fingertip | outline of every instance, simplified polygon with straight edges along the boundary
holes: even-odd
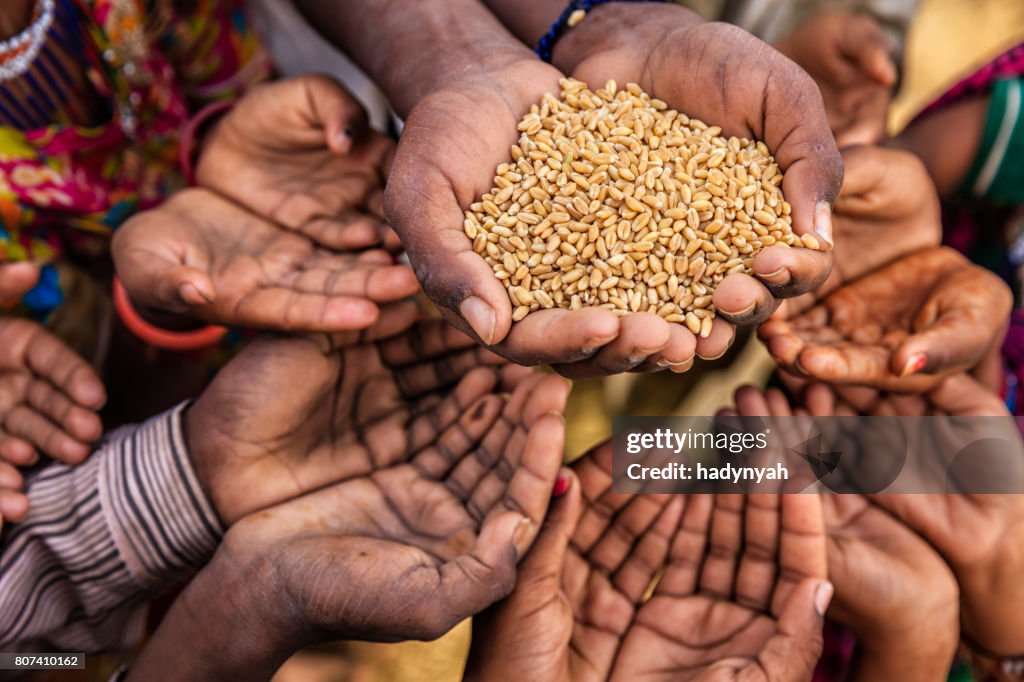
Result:
[[[202,279],[197,279],[183,282],[178,288],[178,296],[181,302],[190,307],[206,305],[213,303],[215,296],[215,292],[209,282]]]
[[[83,407],[95,410],[102,408],[106,401],[107,397],[104,384],[95,375],[89,376],[84,376],[75,382],[69,389],[72,399]]]
[[[19,491],[7,490],[0,490],[0,517],[15,522],[23,520],[27,516],[29,509],[29,501],[27,496],[23,493]]]
[[[69,437],[64,437],[62,442],[58,447],[58,451],[53,453],[54,458],[66,464],[73,466],[85,461],[91,453],[92,449],[90,445],[79,442]]]
[[[481,298],[471,294],[463,300],[459,306],[459,313],[484,345],[490,346],[504,338],[511,324],[510,319],[508,325],[502,324],[506,328],[503,334],[499,327],[499,312],[489,305]]]
[[[373,325],[380,318],[380,308],[374,303],[366,299],[347,297],[341,300],[333,300],[325,313],[322,326],[329,331],[344,331],[364,329]]]
[[[10,489],[17,490],[22,488],[24,483],[24,478],[18,469],[10,463],[0,460],[0,489]]]
[[[33,445],[27,441],[17,438],[6,437],[0,444],[0,457],[14,465],[23,466],[34,466],[38,461],[39,457]]]
[[[79,441],[86,443],[90,443],[99,438],[102,434],[102,422],[97,414],[84,410],[73,410],[68,416],[64,426],[70,436]]]
[[[712,324],[711,331],[707,337],[701,337],[696,340],[696,354],[702,359],[709,361],[717,360],[726,354],[735,341],[736,327],[725,319],[715,318]]]

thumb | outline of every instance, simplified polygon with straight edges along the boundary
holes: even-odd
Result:
[[[16,263],[0,264],[0,302],[18,299],[33,288],[37,283],[39,276],[39,268],[31,262],[18,262]]]
[[[312,109],[315,124],[322,126],[325,132],[327,147],[336,154],[344,155],[349,153],[368,128],[367,115],[361,104],[337,81],[327,75],[315,74],[303,78],[303,80]]]
[[[898,376],[904,378],[920,373],[939,375],[958,370],[974,368],[993,344],[992,339],[999,336],[998,329],[988,329],[991,321],[985,313],[966,308],[941,311],[937,319],[926,327],[904,339],[892,354],[890,370]]]
[[[767,643],[758,657],[760,666],[767,674],[768,679],[778,682],[796,682],[810,679],[823,650],[823,635],[822,631],[824,615],[832,598],[834,590],[831,583],[815,578],[808,578],[798,585],[783,606],[778,619],[778,631]]]
[[[182,313],[196,307],[213,303],[216,297],[216,290],[209,275],[193,267],[164,261],[150,264],[143,269],[139,268],[123,268],[124,274],[121,279],[132,300],[138,304],[176,313]]]
[[[892,57],[887,37],[881,27],[872,19],[864,15],[851,22],[842,35],[840,52],[870,78],[883,86],[893,86],[897,78],[897,69]]]

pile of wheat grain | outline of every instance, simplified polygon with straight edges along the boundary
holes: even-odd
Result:
[[[797,236],[791,230],[790,208],[779,189],[783,176],[764,143],[720,135],[721,130],[673,110],[632,83],[619,91],[614,81],[593,93],[579,80],[563,79],[561,97],[548,95],[521,120],[519,143],[511,148],[511,161],[497,167],[494,188],[466,212],[464,231],[507,288],[517,321],[538,309],[600,307],[617,313],[652,312],[671,322],[684,323],[693,333],[708,336],[715,315],[712,293],[726,275],[750,271],[751,260],[761,248],[774,244],[820,248],[813,235]]]

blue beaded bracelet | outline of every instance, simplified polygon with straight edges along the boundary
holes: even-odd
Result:
[[[557,42],[571,26],[570,21],[575,13],[580,12],[586,13],[596,6],[610,2],[668,2],[672,0],[571,0],[550,29],[541,37],[535,49],[536,54],[544,61],[550,63],[553,50]]]

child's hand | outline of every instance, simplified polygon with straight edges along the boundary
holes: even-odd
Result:
[[[78,464],[90,454],[92,442],[101,435],[102,425],[95,412],[105,403],[105,391],[102,383],[88,363],[37,323],[15,317],[0,317],[0,517],[18,521],[28,512],[28,499],[20,490],[24,481],[15,467],[33,465],[41,454],[69,464]],[[32,265],[0,265],[0,298],[17,299],[34,285],[37,275]]]
[[[318,248],[311,236],[283,228],[205,189],[189,189],[176,194],[157,209],[137,214],[116,232],[112,249],[118,275],[135,305],[148,312],[159,311],[186,315],[209,323],[283,330],[331,332],[367,328],[380,316],[377,304],[396,301],[415,293],[419,287],[410,268],[393,264],[391,256],[382,250],[342,253]],[[356,249],[378,244],[378,233],[325,218],[318,222],[334,230],[332,240],[338,247]]]
[[[1024,592],[1020,588],[1020,577],[1024,567],[1024,495],[1016,494],[1024,483],[1024,447],[1015,423],[997,395],[963,372],[950,376],[932,390],[911,400],[899,394],[849,395],[846,389],[818,384],[806,387],[804,401],[815,415],[837,413],[879,416],[916,414],[949,416],[943,428],[929,427],[923,419],[908,435],[922,452],[961,452],[948,464],[948,490],[965,492],[917,494],[870,494],[867,498],[928,542],[940,554],[952,570],[959,584],[961,625],[969,640],[987,650],[1003,656],[1014,656],[1024,649]],[[987,440],[997,445],[986,450],[961,450],[960,445]],[[994,473],[1004,493],[972,494],[972,490],[992,490]],[[852,410],[851,400],[860,404]]]
[[[822,495],[828,542],[828,576],[835,587],[835,598],[827,615],[850,629],[856,635],[859,652],[851,680],[896,679],[911,681],[940,679],[947,672],[958,645],[959,595],[956,580],[940,555],[915,532],[859,494]],[[839,408],[834,391],[822,384],[803,385],[803,403],[791,403],[779,389],[760,390],[746,385],[735,394],[736,414],[747,417],[778,417],[773,429],[796,416],[826,417],[854,411]],[[891,457],[891,452],[881,452],[880,456]]]
[[[466,680],[520,679],[541,682],[570,682],[574,680],[608,680],[624,637],[629,630],[648,586],[667,558],[669,546],[684,507],[684,496],[623,494],[612,491],[611,467],[612,451],[610,440],[594,449],[574,465],[572,473],[563,470],[564,497],[553,502],[538,540],[519,570],[516,590],[506,599],[473,620],[473,642],[466,674]]]
[[[845,169],[842,187],[835,203],[833,218],[835,235],[834,266],[825,283],[812,292],[783,302],[786,312],[792,314],[806,309],[838,287],[908,254],[939,245],[941,240],[941,219],[939,198],[924,166],[913,154],[881,147],[861,146],[842,150]]]
[[[892,391],[923,392],[935,387],[947,374],[968,370],[982,374],[998,355],[1013,299],[1006,285],[997,276],[973,264],[950,248],[937,247],[908,255],[839,288],[811,309],[794,316],[773,318],[759,327],[759,335],[782,367],[801,375],[829,383],[865,385]]]
[[[300,648],[337,639],[384,641],[436,638],[509,593],[515,586],[518,560],[525,555],[540,529],[561,463],[564,432],[561,416],[569,386],[557,377],[534,376],[520,381],[510,395],[485,395],[459,414],[449,414],[449,427],[443,432],[426,423],[408,425],[379,414],[373,430],[345,433],[341,439],[376,438],[375,444],[389,447],[410,437],[419,442],[409,453],[335,484],[317,486],[312,492],[244,517],[231,527],[215,557],[185,591],[133,668],[129,680],[166,678],[166,658],[188,641],[207,651],[231,650],[231,655],[193,656],[175,670],[172,679],[268,679],[287,657]],[[307,446],[294,431],[277,441],[303,455]],[[364,395],[376,396],[371,378]],[[405,378],[413,382],[420,373],[413,369]]]
[[[871,17],[843,10],[817,12],[808,18],[777,44],[776,48],[806,70],[814,79],[821,90],[830,124],[840,146],[877,143],[885,136],[888,110],[898,72],[887,39],[881,27]]]
[[[308,75],[270,83],[254,90],[237,103],[204,138],[196,170],[197,184],[211,189],[239,203],[263,217],[306,235],[328,248],[347,249],[381,241],[391,250],[401,245],[385,222],[382,211],[384,182],[394,146],[388,138],[368,130],[362,107],[339,83],[323,75]]]
[[[631,495],[612,492],[610,442],[578,461],[565,498],[555,503],[542,533],[521,568],[514,593],[474,621],[474,644],[466,674],[469,680],[526,679],[549,682],[568,680],[623,680],[651,682],[674,680],[807,680],[822,650],[821,619],[832,593],[826,582],[826,537],[818,495]],[[652,596],[644,599],[656,579]]]
[[[193,464],[221,518],[229,525],[242,516],[341,480],[357,477],[404,461],[431,448],[446,455],[454,440],[464,439],[484,414],[496,414],[499,396],[515,386],[501,375],[518,371],[520,380],[531,371],[514,368],[441,320],[415,321],[416,305],[405,302],[386,307],[380,322],[366,332],[323,336],[264,336],[257,339],[221,371],[188,412],[185,431]],[[557,410],[568,389],[564,382],[545,383]]]
[[[39,271],[34,264],[27,262],[16,262],[12,263],[0,263],[0,306],[16,303],[18,299],[33,288],[38,281]]]

